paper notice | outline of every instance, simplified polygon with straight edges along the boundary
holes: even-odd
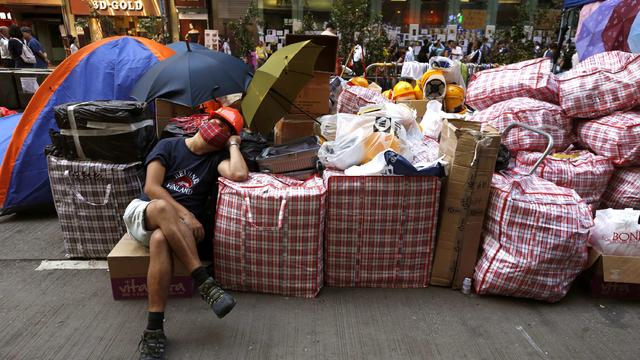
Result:
[[[23,77],[20,79],[21,81],[22,92],[29,94],[33,94],[38,90],[39,86],[38,82],[36,77]]]

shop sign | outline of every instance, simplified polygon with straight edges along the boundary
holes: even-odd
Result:
[[[113,16],[116,15],[143,16],[160,16],[160,9],[156,0],[70,0],[71,10],[74,15],[91,15],[93,9],[101,15]]]
[[[206,8],[205,1],[206,0],[174,0],[176,5],[174,6],[179,7],[201,8]]]
[[[477,30],[484,29],[486,24],[487,14],[486,10],[467,9],[463,9],[462,12],[463,17],[462,24],[462,28],[469,30]]]
[[[114,10],[133,11],[142,11],[144,7],[141,0],[130,1],[112,0],[95,0],[91,1],[93,8],[99,11],[102,11],[110,9]]]

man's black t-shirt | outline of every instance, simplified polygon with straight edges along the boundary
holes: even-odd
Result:
[[[187,148],[184,138],[161,139],[147,157],[145,165],[155,160],[159,160],[166,170],[162,185],[165,190],[179,203],[195,215],[199,219],[205,218],[207,198],[211,195],[219,176],[218,165],[224,160],[229,158],[229,151],[221,151],[204,155],[196,155]],[[148,201],[149,197],[143,192],[139,199]]]

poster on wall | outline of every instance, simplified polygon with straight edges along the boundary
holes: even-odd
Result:
[[[448,25],[447,28],[447,33],[446,40],[456,40],[457,38],[457,25]]]
[[[204,45],[211,50],[218,51],[219,47],[219,35],[218,30],[205,30],[205,41],[204,39],[205,44]]]
[[[191,42],[198,43],[204,46],[204,34],[208,24],[207,20],[185,19],[180,19],[180,40],[188,40]]]
[[[485,37],[489,39],[493,39],[495,33],[496,27],[495,25],[487,25],[485,29]]]

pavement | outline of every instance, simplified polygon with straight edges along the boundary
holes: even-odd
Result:
[[[591,298],[584,287],[577,283],[565,299],[555,304],[520,299],[485,296],[465,296],[458,291],[435,287],[424,289],[359,289],[325,288],[316,299],[302,299],[247,293],[234,293],[239,305],[224,319],[219,321],[200,298],[170,299],[165,327],[169,342],[168,358],[173,359],[600,359],[638,359],[640,347],[640,303],[634,302]],[[135,359],[140,334],[146,323],[146,304],[144,300],[115,301],[112,297],[108,273],[104,270],[65,270],[35,271],[42,260],[65,259],[61,230],[55,214],[47,211],[0,217],[0,359]]]

